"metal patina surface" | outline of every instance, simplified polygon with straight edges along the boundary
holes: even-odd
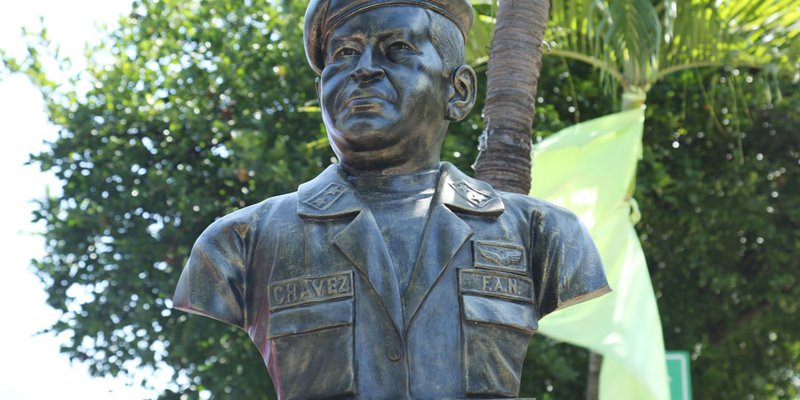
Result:
[[[489,184],[468,177],[450,164],[440,162],[440,150],[449,122],[463,119],[475,104],[476,78],[472,69],[463,63],[464,40],[473,16],[468,0],[424,1],[312,0],[306,15],[305,36],[309,64],[319,73],[318,92],[330,142],[340,161],[291,193],[271,198],[216,220],[198,239],[176,289],[174,307],[234,324],[247,332],[261,352],[280,398],[423,398],[516,397],[526,348],[542,317],[558,309],[600,295],[609,291],[597,251],[586,230],[571,212],[531,197],[495,191]]]

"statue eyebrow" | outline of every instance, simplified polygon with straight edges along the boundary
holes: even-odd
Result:
[[[399,28],[390,30],[379,32],[378,36],[382,39],[393,36],[403,36],[401,37],[415,36],[413,30],[409,28]]]
[[[405,41],[411,42],[415,42],[418,36],[413,32],[406,30],[397,30],[399,31],[389,32],[379,37],[381,41],[386,41],[396,39],[401,39]]]
[[[331,36],[328,41],[328,45],[323,48],[323,54],[331,55],[329,53],[339,48],[340,46],[349,44],[356,45],[363,44],[366,40],[366,35],[362,32],[355,32],[351,33],[347,33],[337,36]],[[390,30],[378,32],[376,36],[377,36],[378,41],[382,42],[397,39],[401,39],[409,42],[415,45],[420,34],[409,28],[398,28]]]
[[[343,45],[348,44],[359,44],[363,43],[364,39],[364,35],[359,33],[350,35],[333,37],[329,39],[329,43],[324,49],[325,53],[332,49],[335,49]]]
[[[389,38],[395,37],[407,39],[413,39],[420,35],[409,28],[398,28],[389,30],[377,32],[376,35],[379,40],[385,40]],[[342,41],[364,42],[367,36],[362,32],[354,32],[352,33],[347,33],[337,36],[331,35],[329,39],[329,45],[332,47]]]

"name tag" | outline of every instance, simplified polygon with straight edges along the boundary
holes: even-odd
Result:
[[[474,267],[479,268],[502,269],[512,272],[524,274],[527,272],[526,263],[523,247],[510,243],[482,241],[476,240],[473,244],[473,249]]]
[[[295,278],[271,283],[269,289],[270,311],[300,305],[343,298],[353,297],[353,271],[347,271],[334,274],[321,276]]]
[[[533,303],[533,283],[529,278],[517,275],[485,270],[471,269],[463,269],[459,271],[459,289],[461,293],[476,294],[485,296],[496,297],[519,301],[529,302]]]

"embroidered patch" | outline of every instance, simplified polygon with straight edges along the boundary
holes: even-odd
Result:
[[[327,208],[337,200],[346,192],[347,188],[343,185],[331,182],[321,191],[303,202],[319,210],[323,210]]]
[[[470,203],[479,208],[486,206],[493,198],[491,194],[474,188],[464,181],[452,182],[449,184],[456,192]]]
[[[499,272],[475,269],[463,269],[459,271],[459,289],[461,293],[474,294],[527,302],[533,302],[533,283],[529,278],[516,275]]]
[[[512,272],[525,274],[527,272],[524,248],[518,245],[510,243],[500,242],[480,241],[476,240],[473,244],[473,254],[474,266],[479,268],[500,269],[507,270]]]
[[[353,271],[347,271],[329,275],[310,277],[295,278],[272,283],[269,287],[269,297],[270,311],[300,305],[337,299],[353,297]]]

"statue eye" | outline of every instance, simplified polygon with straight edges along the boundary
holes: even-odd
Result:
[[[355,56],[358,55],[358,51],[354,48],[350,47],[342,47],[337,50],[334,55],[334,58],[343,57]]]
[[[404,42],[399,41],[393,43],[389,46],[389,50],[393,52],[398,51],[414,51],[414,49],[409,44]]]

